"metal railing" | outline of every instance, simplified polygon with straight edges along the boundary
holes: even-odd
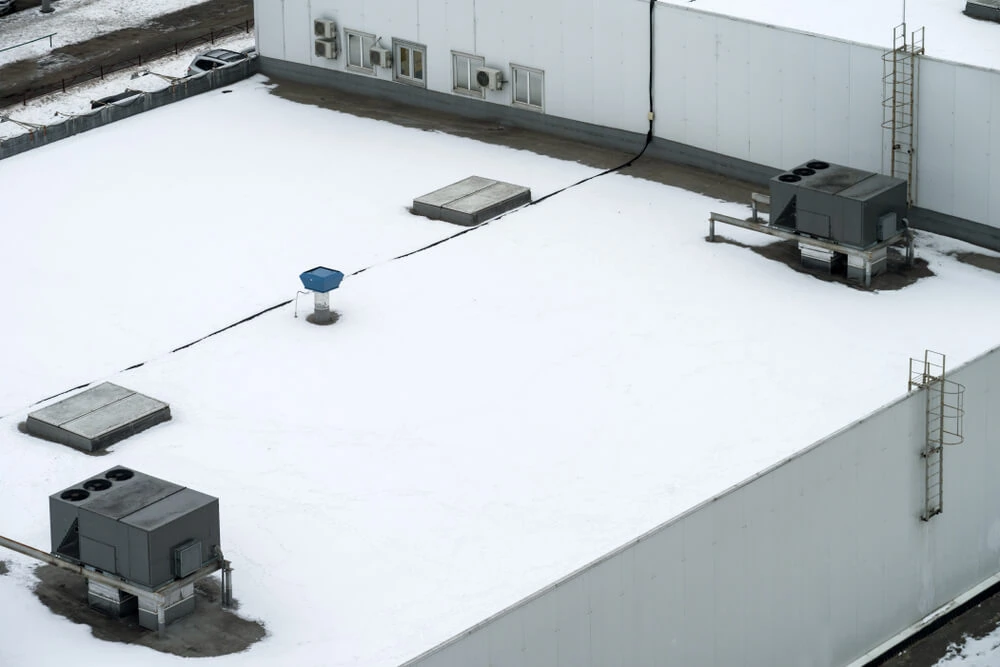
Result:
[[[180,42],[175,42],[172,46],[158,50],[140,54],[134,57],[108,64],[99,64],[86,71],[71,77],[62,78],[59,82],[23,91],[9,96],[26,106],[29,101],[55,93],[66,92],[73,87],[96,80],[102,80],[107,76],[126,69],[139,66],[170,55],[177,55],[182,51],[191,47],[206,44],[214,44],[217,40],[243,33],[248,34],[253,30],[254,20],[250,19],[240,24],[215,27],[208,32],[188,40]],[[3,105],[4,97],[0,97],[0,105]]]
[[[59,33],[50,33],[50,34],[30,40],[8,47],[0,48],[0,52],[4,52],[30,44],[41,40],[48,39],[49,41],[49,47],[51,48],[53,45],[52,37]]]

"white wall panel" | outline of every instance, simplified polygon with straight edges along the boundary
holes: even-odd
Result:
[[[713,151],[718,149],[718,92],[716,84],[718,68],[717,47],[717,18],[698,14],[695,19],[685,22],[683,33],[675,36],[684,43],[683,60],[675,65],[683,68],[682,82],[685,105],[680,140],[690,145]],[[692,67],[692,63],[698,63],[698,67]]]
[[[716,44],[717,63],[714,80],[702,82],[705,89],[711,90],[716,102],[717,146],[728,147],[733,157],[750,160],[750,130],[751,80],[749,55],[751,46],[750,34],[731,21],[716,20],[718,32]]]
[[[448,51],[454,50],[478,55],[478,32],[474,8],[475,4],[465,0],[444,0],[443,15],[440,19]],[[487,23],[484,27],[486,32],[493,31]]]
[[[283,10],[283,0],[255,0],[254,7],[255,27],[258,52],[266,57],[282,59],[285,57],[284,47]]]
[[[777,101],[782,111],[782,165],[792,166],[804,162],[816,154],[815,110],[816,106],[816,84],[815,79],[816,67],[813,51],[814,37],[796,33],[775,31],[772,36],[781,43],[780,61],[777,65],[777,74],[781,82],[781,98]]]
[[[439,22],[443,17],[443,13],[439,9],[444,6],[441,0],[422,3],[426,6],[421,8],[419,0],[379,0],[377,12],[368,11],[366,18],[370,20],[376,19],[378,25],[382,26],[380,32],[395,37],[418,43],[425,43],[426,35],[420,20],[430,12]],[[344,7],[346,3],[341,3],[340,7]],[[369,6],[373,3],[365,1]]]
[[[916,201],[918,205],[946,212],[955,210],[954,193],[955,164],[954,159],[955,137],[955,93],[957,69],[949,64],[926,59],[921,62],[917,119],[917,180]]]
[[[295,2],[291,0],[284,0],[284,36],[285,58],[294,62],[309,64],[313,57],[313,31],[311,10],[308,2]]]
[[[667,8],[665,4],[661,3],[655,8],[656,40],[654,48],[655,96],[655,135],[681,142],[684,132],[687,98],[685,91],[685,80],[688,72],[685,53],[686,45],[683,36],[683,26],[678,25],[675,16]]]
[[[782,82],[778,72],[782,54],[782,44],[776,40],[771,39],[770,31],[757,26],[753,29],[748,29],[750,50],[747,54],[751,103],[748,108],[750,133],[748,161],[783,168],[790,166],[783,163],[783,142],[784,107],[781,103],[782,93]],[[722,93],[729,94],[730,90]]]
[[[990,146],[990,172],[986,181],[988,190],[990,194],[988,224],[1000,228],[1000,73],[992,73],[990,87],[992,92],[991,97],[991,114],[988,120],[989,140],[983,142]]]
[[[588,110],[588,116],[593,117],[596,98],[596,80],[594,63],[602,58],[621,56],[612,44],[606,43],[596,47],[594,30],[601,30],[602,26],[595,26],[593,6],[582,6],[569,0],[551,1],[537,4],[556,9],[548,25],[541,26],[541,34],[534,34],[536,54],[544,49],[555,49],[551,56],[558,66],[546,66],[546,106],[549,113],[564,117],[576,110]],[[614,79],[606,82],[606,93],[613,94],[616,85]]]
[[[593,123],[644,133],[648,130],[649,66],[649,52],[648,5],[634,0],[623,0],[618,2],[598,2],[594,4],[590,47],[594,55],[591,65],[594,81],[593,99],[594,107]],[[579,2],[564,0],[563,16],[567,17],[579,12]],[[576,31],[565,30],[563,39],[566,43]]]
[[[815,122],[814,129],[815,137],[813,157],[822,155],[824,160],[841,164],[850,164],[850,142],[845,139],[843,129],[851,128],[851,44],[836,41],[812,39],[814,64],[813,81],[815,100],[813,110]]]
[[[849,50],[850,70],[849,119],[850,123],[846,132],[839,132],[831,128],[831,133],[837,138],[843,139],[850,147],[848,165],[861,169],[865,169],[878,172],[882,170],[882,85],[883,67],[881,50],[863,45],[851,44]]]
[[[707,14],[676,5],[661,5],[657,15],[657,65],[656,70],[657,136],[769,166],[786,167],[817,157],[877,171],[881,166],[881,53],[876,49],[808,34]]]
[[[954,116],[954,158],[955,169],[954,190],[954,215],[973,220],[985,220],[988,216],[989,193],[987,189],[987,179],[990,171],[989,136],[991,113],[991,75],[988,71],[969,68],[956,68],[954,92],[955,101]]]

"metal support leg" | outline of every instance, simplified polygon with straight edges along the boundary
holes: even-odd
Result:
[[[157,602],[157,630],[159,638],[164,638],[166,635],[166,625],[164,601],[159,599]]]
[[[864,283],[865,287],[871,287],[871,275],[872,271],[871,258],[870,256],[864,258]]]
[[[912,267],[914,263],[914,236],[911,232],[907,234],[906,260],[906,264],[908,267]]]
[[[222,606],[225,608],[231,608],[233,603],[232,578],[232,569],[229,565],[227,560],[222,571],[223,584],[222,599]]]
[[[710,223],[709,232],[709,241],[714,243],[715,239],[715,222],[714,218],[710,218],[709,223]]]

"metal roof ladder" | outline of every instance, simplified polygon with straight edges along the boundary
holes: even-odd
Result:
[[[925,395],[926,431],[925,447],[920,451],[925,463],[925,504],[920,518],[926,521],[943,511],[943,450],[945,445],[957,445],[963,443],[964,386],[945,378],[946,364],[945,355],[926,349],[923,359],[910,359],[908,391],[923,390]]]
[[[889,141],[889,162],[887,171],[890,176],[908,180],[908,204],[913,205],[916,200],[915,126],[918,76],[918,56],[924,54],[924,26],[912,33],[907,43],[906,24],[902,23],[894,29],[892,50],[883,53],[883,130]]]

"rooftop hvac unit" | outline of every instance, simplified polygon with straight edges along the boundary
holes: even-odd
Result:
[[[385,68],[388,68],[392,66],[392,51],[380,46],[374,46],[370,48],[370,60],[372,65]]]
[[[339,44],[335,33],[333,39],[315,39],[315,53],[316,57],[331,59],[336,59],[339,55]]]
[[[493,90],[501,90],[503,85],[502,72],[497,69],[486,67],[477,68],[476,77],[477,84],[484,89]]]
[[[908,208],[906,180],[817,160],[812,160],[770,180],[771,208],[771,224],[792,229],[801,234],[859,248],[865,248],[893,236],[904,228]]]
[[[314,37],[326,39],[333,39],[338,33],[336,22],[332,20],[320,19],[316,19],[314,22]]]

